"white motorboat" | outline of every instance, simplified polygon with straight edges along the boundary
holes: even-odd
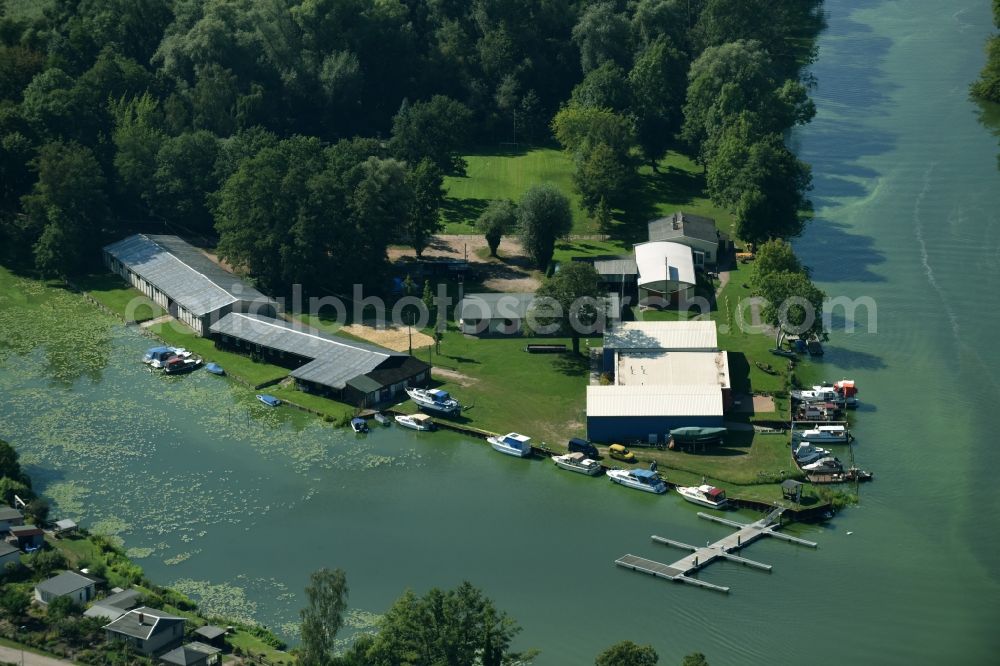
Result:
[[[819,425],[814,428],[799,432],[798,437],[799,441],[814,443],[826,443],[845,444],[850,441],[850,433],[846,426],[840,425]]]
[[[640,469],[630,469],[626,470],[618,469],[612,469],[607,472],[607,476],[613,483],[617,483],[632,488],[644,491],[659,494],[667,493],[667,486],[657,473],[650,470]]]
[[[831,455],[830,451],[822,448],[816,447],[807,442],[802,442],[795,448],[794,455],[796,462],[800,465],[809,464]]]
[[[703,484],[695,487],[682,487],[678,486],[676,490],[685,500],[692,503],[710,508],[719,509],[726,508],[728,501],[724,490],[707,484]]]
[[[433,430],[434,424],[430,416],[423,414],[414,414],[412,415],[398,415],[394,417],[398,424],[404,427],[420,431],[428,431]]]
[[[843,472],[843,466],[839,459],[832,457],[824,457],[817,461],[800,467],[805,471],[814,474],[830,474]]]
[[[530,437],[517,433],[512,432],[502,436],[492,436],[486,439],[494,449],[502,453],[522,458],[530,456],[532,452],[532,448],[530,442]]]
[[[552,457],[553,462],[560,468],[592,476],[600,475],[602,468],[600,463],[594,460],[587,458],[583,453],[577,452]]]
[[[374,418],[380,425],[387,426],[391,424],[392,420],[389,416],[386,415],[381,412],[375,412]]]
[[[448,392],[438,389],[434,389],[406,388],[407,395],[422,409],[443,414],[458,414],[461,410],[461,405],[456,399],[452,398]]]
[[[807,390],[794,390],[790,392],[791,397],[793,401],[809,404],[812,403],[823,403],[827,402],[838,403],[842,403],[842,399],[837,392],[831,388],[815,387],[813,389]]]

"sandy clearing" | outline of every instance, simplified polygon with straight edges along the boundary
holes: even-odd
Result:
[[[407,327],[390,325],[380,329],[373,326],[358,324],[352,324],[341,327],[343,331],[351,335],[395,351],[409,351],[409,337]],[[417,330],[412,330],[412,337],[413,348],[427,347],[435,343],[432,337]]]
[[[478,382],[479,378],[474,378],[457,371],[435,366],[432,369],[433,376],[455,382],[464,387],[470,386]]]

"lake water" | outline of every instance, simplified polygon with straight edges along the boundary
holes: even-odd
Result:
[[[866,406],[858,414],[857,458],[878,475],[862,492],[861,503],[824,526],[794,526],[790,532],[821,543],[817,551],[765,540],[746,551],[749,557],[775,565],[771,575],[724,563],[711,565],[703,577],[734,590],[728,597],[619,570],[612,562],[627,551],[663,560],[679,554],[648,542],[653,532],[695,544],[722,537],[727,529],[695,518],[697,510],[674,495],[654,497],[556,470],[550,464],[509,459],[458,435],[383,429],[362,440],[289,409],[267,410],[250,392],[205,372],[174,379],[151,374],[136,360],[150,341],[98,315],[74,346],[93,366],[78,378],[61,376],[54,339],[41,329],[25,332],[41,344],[29,353],[0,360],[0,435],[17,444],[42,490],[54,496],[62,514],[120,536],[153,579],[179,585],[221,612],[250,616],[291,635],[309,572],[324,565],[348,571],[352,627],[363,629],[409,585],[419,591],[472,580],[525,627],[516,644],[543,650],[538,664],[588,664],[602,647],[626,638],[655,645],[667,665],[698,649],[715,665],[759,663],[993,663],[998,639],[998,498],[991,473],[1000,465],[996,350],[1000,195],[996,137],[965,92],[982,61],[981,46],[988,32],[988,2],[828,0],[829,22],[816,66],[818,118],[793,140],[816,174],[817,219],[796,248],[830,295],[869,296],[877,303],[877,334],[834,333],[825,362],[831,378],[848,375],[858,380]]]

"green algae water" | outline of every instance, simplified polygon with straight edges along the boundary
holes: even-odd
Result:
[[[151,341],[134,329],[122,327],[75,296],[12,280],[0,295],[0,435],[16,444],[39,488],[57,502],[57,513],[119,538],[152,578],[188,591],[213,612],[257,619],[292,639],[308,572],[323,566],[345,568],[351,588],[349,630],[365,631],[405,587],[453,586],[468,578],[524,626],[517,646],[540,648],[539,664],[590,664],[600,648],[625,638],[654,645],[667,665],[698,649],[716,666],[761,663],[992,664],[1000,647],[997,515],[998,354],[994,343],[1000,282],[1000,179],[996,130],[1000,114],[968,101],[966,89],[980,66],[989,23],[988,2],[828,0],[829,23],[815,67],[818,118],[792,138],[797,150],[815,169],[817,219],[796,247],[829,295],[868,296],[877,304],[877,334],[834,332],[825,360],[831,378],[856,378],[865,406],[857,413],[857,459],[878,476],[862,490],[861,503],[824,526],[793,526],[791,533],[821,543],[816,551],[767,540],[748,548],[747,557],[774,565],[770,575],[728,563],[713,564],[702,577],[734,590],[728,597],[619,570],[612,562],[626,552],[671,562],[679,553],[648,542],[653,533],[696,544],[728,534],[674,495],[655,497],[557,470],[546,462],[514,460],[455,434],[378,429],[364,439],[290,409],[267,410],[244,388],[204,372],[174,378],[151,374],[138,360]]]

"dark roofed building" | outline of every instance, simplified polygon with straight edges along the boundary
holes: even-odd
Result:
[[[19,526],[12,526],[9,530],[11,537],[19,549],[26,550],[33,550],[41,547],[44,542],[44,531],[34,525],[21,525]]]
[[[137,234],[104,247],[104,264],[202,336],[206,336],[210,325],[229,312],[253,312],[273,316],[278,312],[275,302],[215,262],[201,251],[176,236]]]
[[[669,241],[688,246],[692,249],[695,267],[713,266],[717,264],[721,238],[713,219],[680,211],[648,223],[648,241]]]
[[[116,592],[96,602],[84,612],[84,616],[99,618],[109,621],[114,621],[130,610],[140,605],[142,596],[138,590],[128,589]]]
[[[209,666],[219,663],[221,649],[198,642],[192,642],[172,650],[164,654],[160,658],[161,663],[173,666]]]
[[[4,541],[0,541],[0,572],[9,563],[20,563],[21,551],[12,545]]]
[[[147,656],[156,656],[180,646],[183,641],[185,619],[158,610],[143,606],[130,611],[104,626],[109,641],[127,643],[133,650]]]
[[[57,598],[68,597],[76,604],[82,605],[94,598],[95,594],[96,584],[94,580],[80,573],[72,571],[64,571],[64,572],[37,584],[34,590],[34,598],[40,603],[47,605]]]
[[[253,314],[230,313],[210,327],[220,346],[262,357],[268,361],[294,369],[290,372],[300,387],[310,392],[325,395],[358,405],[372,405],[395,399],[408,386],[425,384],[429,377],[430,365],[405,353],[333,336],[303,324]]]
[[[225,645],[224,640],[227,630],[221,627],[213,625],[206,625],[196,628],[193,632],[198,640],[210,645],[221,648]]]
[[[0,506],[0,532],[6,532],[13,526],[18,526],[23,525],[23,516],[22,512],[14,508],[7,506]]]

